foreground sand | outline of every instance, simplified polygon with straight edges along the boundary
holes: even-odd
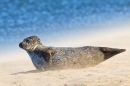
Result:
[[[0,63],[0,86],[130,86],[130,45],[129,47],[130,41],[130,35],[128,34],[122,34],[124,35],[119,35],[115,37],[110,37],[94,42],[95,41],[86,44],[88,45],[103,46],[122,48],[128,49],[127,50],[127,51],[123,53],[117,55],[105,61],[94,67],[84,68],[80,69],[76,69],[58,70],[51,70],[43,72],[36,71],[29,58],[28,56],[27,59],[15,61],[11,61]]]

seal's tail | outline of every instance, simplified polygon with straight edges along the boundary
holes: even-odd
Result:
[[[104,55],[104,60],[105,60],[113,56],[122,52],[126,51],[126,49],[121,49],[115,48],[103,47],[99,47],[99,49]]]

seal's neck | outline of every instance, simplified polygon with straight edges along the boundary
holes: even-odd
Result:
[[[40,45],[39,44],[35,45],[32,49],[32,51],[36,51],[34,50]]]
[[[27,50],[27,52],[31,58],[36,57],[38,57],[40,53],[41,49],[42,51],[44,47],[40,44],[37,44],[33,47],[31,48],[33,49]]]
[[[35,45],[33,48],[33,51],[40,51],[45,49],[46,47],[41,44],[37,44],[39,45]]]
[[[36,51],[40,51],[44,49],[46,47],[41,44],[37,44],[34,46],[29,50],[26,51],[29,52],[33,52],[34,53]]]

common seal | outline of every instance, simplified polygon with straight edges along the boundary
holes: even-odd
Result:
[[[110,48],[106,47],[98,47],[92,46],[76,47],[70,48],[72,47],[53,47],[43,46],[40,40],[37,36],[32,36],[25,38],[19,45],[19,47],[25,50],[26,50],[30,57],[32,61],[32,62],[36,68],[36,69],[41,70],[45,70],[49,68],[71,68],[80,67],[93,66],[98,64],[105,60],[106,60],[113,56],[117,54],[125,51],[125,49]]]

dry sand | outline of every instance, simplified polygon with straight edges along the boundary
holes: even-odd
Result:
[[[126,50],[126,52],[119,54],[93,67],[78,69],[56,70],[49,70],[44,72],[40,72],[36,70],[35,69],[31,62],[31,61],[28,56],[27,59],[15,61],[9,61],[0,63],[0,86],[130,86],[130,45],[129,47],[130,41],[130,37],[129,33],[126,34],[119,34],[114,36],[109,36],[106,38],[99,39],[95,41],[88,42],[87,43],[82,45],[86,45],[105,46],[119,48],[125,48]]]

